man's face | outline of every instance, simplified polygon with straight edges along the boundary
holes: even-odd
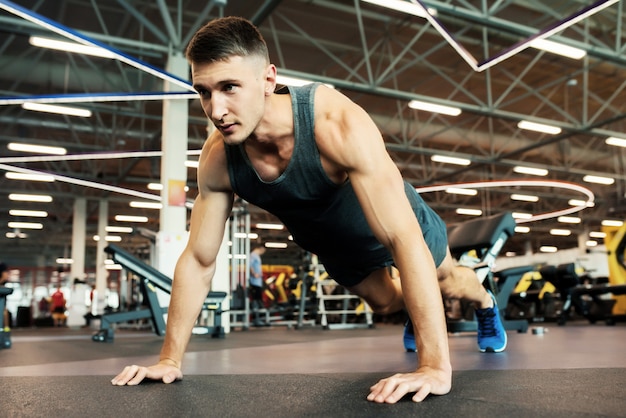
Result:
[[[265,100],[273,86],[267,75],[271,75],[273,66],[266,64],[262,59],[253,56],[249,57],[234,56],[226,60],[213,63],[203,64],[192,63],[192,76],[194,88],[198,91],[204,112],[222,134],[226,144],[235,144],[242,143],[253,133],[264,114],[265,108]]]

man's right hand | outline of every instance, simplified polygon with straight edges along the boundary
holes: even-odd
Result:
[[[183,377],[182,371],[178,368],[170,364],[158,363],[158,364],[148,367],[133,365],[125,367],[122,372],[112,379],[111,384],[120,386],[129,385],[137,385],[145,379],[160,380],[167,384],[171,383],[177,380],[181,380]]]

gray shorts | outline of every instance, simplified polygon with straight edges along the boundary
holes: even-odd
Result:
[[[447,228],[440,216],[431,209],[411,185],[405,182],[405,191],[421,227],[424,239],[429,249],[435,265],[439,266],[443,261],[447,253]],[[365,254],[360,263],[353,265],[342,263],[341,259],[335,260],[321,260],[326,270],[332,278],[340,284],[348,287],[356,285],[362,281],[371,273],[382,268],[387,268],[395,264],[390,252],[381,246],[381,250],[373,254]]]

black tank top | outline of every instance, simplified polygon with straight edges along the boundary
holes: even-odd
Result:
[[[277,216],[288,229],[299,246],[317,255],[328,271],[331,265],[360,270],[369,266],[389,265],[392,261],[391,254],[375,237],[368,224],[349,180],[340,185],[333,183],[323,170],[314,134],[314,96],[318,83],[300,87],[289,87],[288,92],[291,96],[294,122],[294,147],[290,162],[284,172],[274,181],[266,182],[261,179],[252,166],[242,145],[225,145],[230,181],[234,192],[243,199]]]

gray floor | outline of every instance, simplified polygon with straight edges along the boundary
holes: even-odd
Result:
[[[158,355],[162,339],[148,332],[118,331],[114,343],[91,342],[89,329],[13,329],[13,348],[0,351],[0,416],[48,416],[52,415],[83,416],[91,410],[94,416],[127,416],[132,407],[136,416],[357,416],[626,416],[626,323],[609,326],[579,322],[560,327],[547,322],[544,335],[509,333],[509,344],[505,353],[485,354],[477,352],[474,333],[450,335],[450,343],[454,375],[453,391],[445,397],[430,397],[422,406],[404,402],[394,406],[372,404],[364,400],[370,385],[391,374],[410,370],[416,366],[416,354],[404,353],[401,344],[402,327],[398,325],[378,325],[373,329],[336,330],[330,331],[319,328],[289,329],[278,327],[233,332],[223,340],[194,335],[184,360],[185,380],[174,385],[148,384],[133,388],[116,388],[109,384],[109,379],[127,364],[151,364]]]

